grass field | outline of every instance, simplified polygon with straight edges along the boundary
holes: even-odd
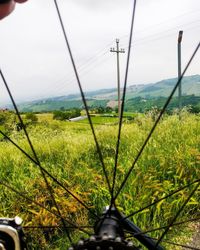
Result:
[[[53,120],[53,114],[51,113],[40,113],[42,114],[37,114],[38,121],[41,122],[47,122],[45,121],[50,122]]]
[[[97,116],[93,116],[95,117],[91,117],[91,119],[94,125],[95,124],[104,125],[108,124],[106,125],[110,124],[114,124],[118,123],[119,119],[116,117],[109,117]],[[89,123],[88,119],[86,117],[86,119],[78,121],[78,123]]]
[[[113,125],[118,123],[119,119],[117,116],[108,116],[111,114],[106,115],[97,114],[93,115],[91,117],[93,124],[104,125]],[[37,114],[38,121],[41,122],[51,122],[53,119],[53,114],[51,113],[40,113],[42,114]],[[136,114],[129,112],[125,112],[124,116],[124,120],[127,120],[126,116],[127,117],[136,117]],[[88,124],[89,122],[87,118],[86,119],[78,121],[74,122],[76,123],[79,123]],[[67,120],[64,122],[68,122]]]
[[[166,117],[162,120],[135,167],[129,179],[118,198],[117,202],[118,208],[127,215],[199,178],[200,174],[199,166],[200,160],[200,116],[183,113],[180,121],[176,115]],[[105,205],[109,204],[110,196],[89,125],[85,123],[54,121],[48,114],[39,116],[39,123],[27,127],[29,134],[40,160],[42,166],[46,169],[79,198],[89,206],[91,210],[100,213]],[[43,205],[52,211],[56,211],[41,175],[39,168],[22,154],[6,140],[0,140],[0,163],[1,167],[0,180],[12,186],[18,191]],[[22,217],[26,226],[62,226],[59,218],[7,188],[1,185],[0,192],[0,217],[20,215]],[[135,119],[129,123],[123,125],[119,155],[116,183],[116,190],[120,186],[136,155],[153,124],[153,117],[146,115]],[[183,204],[194,187],[192,184],[191,186],[131,217],[132,221],[144,230],[166,226]],[[92,117],[96,124],[95,129],[110,182],[112,181],[118,125],[112,125],[113,118],[101,117]],[[56,200],[64,217],[79,225],[91,225],[95,219],[85,209],[64,190],[48,178],[49,182],[52,186]],[[66,249],[66,236],[60,229],[26,229],[27,238],[31,249]],[[200,213],[199,200],[199,191],[197,191],[177,220],[181,221],[195,216]],[[182,226],[172,227],[166,239],[185,243],[188,239],[188,223]],[[11,138],[33,157],[31,150],[22,131],[12,131]],[[77,240],[83,233],[76,231],[70,230],[73,239]],[[159,237],[164,230],[159,230],[149,234],[154,237]],[[171,247],[166,244],[166,249],[182,249],[177,247]],[[118,117],[113,120],[118,121]],[[110,125],[101,125],[106,123]]]

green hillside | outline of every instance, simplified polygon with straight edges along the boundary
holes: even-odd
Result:
[[[22,112],[43,112],[57,110],[68,109],[77,108],[82,109],[83,107],[83,102],[80,100],[73,100],[59,101],[55,99],[56,100],[46,100],[37,102],[33,102],[21,104],[20,103],[19,107]],[[97,107],[101,106],[105,107],[108,101],[109,100],[99,100],[91,99],[87,101],[89,107]]]
[[[157,97],[145,99],[141,97],[135,97],[137,98],[128,99],[125,104],[125,111],[134,112],[145,112],[155,107],[159,109],[161,109],[164,105],[167,99],[166,97]],[[200,112],[200,96],[196,96],[192,95],[190,96],[183,96],[182,99],[182,106],[185,107],[191,107],[195,113],[198,112]],[[168,107],[168,111],[172,111],[174,109],[179,107],[179,101],[178,97],[173,97]]]
[[[164,103],[166,99],[170,94],[175,84],[176,84],[177,78],[171,78],[154,83],[143,85],[145,84],[137,84],[127,87],[126,98],[126,111],[140,111],[142,112],[154,106],[161,107]],[[77,108],[82,109],[83,107],[83,103],[79,94],[71,94],[67,96],[62,96],[33,101],[19,104],[20,111],[25,112],[43,112],[57,110]],[[185,76],[182,81],[183,106],[193,105],[197,106],[200,105],[199,97],[200,95],[200,75]],[[117,100],[117,90],[114,88],[110,89],[103,89],[84,93],[87,99],[88,106],[93,108],[101,106],[106,107],[109,101],[113,101]],[[174,99],[170,105],[170,108],[174,108],[178,107],[177,93],[175,93]],[[10,106],[6,106],[10,109],[13,108]]]
[[[148,97],[156,97],[165,96],[165,97],[169,96],[170,93],[175,85],[177,81],[177,78],[173,78],[173,79],[164,80],[152,85],[146,87],[138,93],[139,96]],[[193,76],[188,76],[183,78],[182,83],[182,94],[185,95],[192,95],[199,96],[200,94],[200,77],[199,75],[195,75]]]

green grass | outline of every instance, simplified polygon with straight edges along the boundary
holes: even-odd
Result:
[[[38,121],[41,122],[46,122],[44,121],[51,122],[53,119],[53,114],[51,113],[40,113],[42,114],[37,114]]]
[[[108,124],[106,125],[110,124],[114,124],[118,123],[119,120],[118,117],[114,117],[98,116],[94,116],[92,117],[91,118],[91,119],[94,125],[95,124],[104,125]],[[89,122],[87,118],[86,119],[78,121],[76,122],[79,123],[83,123],[88,124]]]
[[[96,115],[91,115],[91,119],[93,123],[93,124],[104,125],[114,125],[118,124],[119,120],[118,116],[117,115],[116,113],[115,116],[111,116],[110,114],[94,114]],[[129,117],[134,118],[135,118],[139,115],[131,112],[124,112],[123,121],[127,121]],[[87,117],[86,119],[78,121],[76,122],[79,123],[83,123],[87,124],[89,123]]]
[[[124,112],[123,115],[125,117],[133,117],[133,118],[138,116],[138,114],[133,112]]]
[[[181,120],[176,116],[166,116],[160,123],[135,167],[126,185],[116,201],[120,210],[127,214],[131,213],[181,187],[199,178],[200,149],[200,117],[183,112]],[[48,119],[41,119],[37,125],[29,126],[28,131],[42,165],[54,176],[97,213],[101,213],[103,207],[109,203],[110,197],[89,125],[84,123],[55,121]],[[7,141],[0,141],[0,179],[11,185],[21,192],[47,207],[52,211],[56,211],[47,191],[38,168]],[[117,171],[116,188],[120,186],[136,155],[153,124],[153,118],[149,115],[137,117],[130,123],[123,124],[119,154],[119,159]],[[61,226],[58,218],[8,189],[1,185],[0,192],[0,217],[20,215],[24,220],[24,224],[29,226],[46,225]],[[187,198],[193,187],[192,186],[163,201],[152,207],[145,210],[131,218],[138,226],[145,230],[167,225]],[[96,124],[95,129],[110,181],[112,180],[116,141],[118,125],[109,126],[119,118],[103,117],[91,117]],[[93,218],[83,207],[56,184],[48,178],[53,188],[55,197],[63,215],[79,225],[93,224]],[[42,230],[26,230],[31,250],[40,248],[49,249],[66,249],[66,237],[58,230],[49,231],[44,235]],[[192,198],[180,216],[178,221],[190,218],[199,212],[199,190]],[[11,137],[16,142],[27,152],[32,155],[31,151],[22,132],[13,131]],[[182,234],[179,226],[172,229],[167,237],[172,240],[181,239],[181,244],[188,239]],[[149,234],[154,237],[159,237],[163,231],[157,231]],[[77,231],[71,234],[76,241],[81,233]],[[187,228],[187,223],[182,228]]]

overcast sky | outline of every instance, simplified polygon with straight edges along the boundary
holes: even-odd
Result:
[[[53,0],[30,0],[26,3],[18,6],[12,15],[0,21],[0,66],[17,101],[23,100],[36,99],[52,96],[65,95],[79,92],[59,23]],[[136,11],[128,85],[149,83],[177,76],[177,38],[179,29],[184,31],[182,43],[182,60],[183,68],[198,43],[200,36],[200,0],[138,0]],[[120,47],[127,51],[133,1],[129,0],[58,0],[66,30],[84,90],[89,90],[116,87],[116,54],[110,52],[110,47],[115,47],[115,39],[120,38]],[[200,74],[200,54],[199,51],[186,75]],[[121,85],[123,82],[127,53],[120,54],[121,76]],[[7,100],[5,92],[0,79],[0,102]]]

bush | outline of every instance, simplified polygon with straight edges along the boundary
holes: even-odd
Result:
[[[32,113],[26,113],[25,118],[27,120],[32,123],[33,122],[37,122],[38,120],[38,116],[37,118],[36,114]]]
[[[68,120],[68,119],[76,117],[81,115],[81,113],[79,109],[72,109],[74,110],[58,111],[54,111],[53,114],[53,119],[60,120]]]
[[[0,126],[3,131],[7,133],[8,133],[15,129],[16,127],[17,122],[15,121],[17,120],[16,117],[15,113],[12,111],[4,110],[0,110]]]

